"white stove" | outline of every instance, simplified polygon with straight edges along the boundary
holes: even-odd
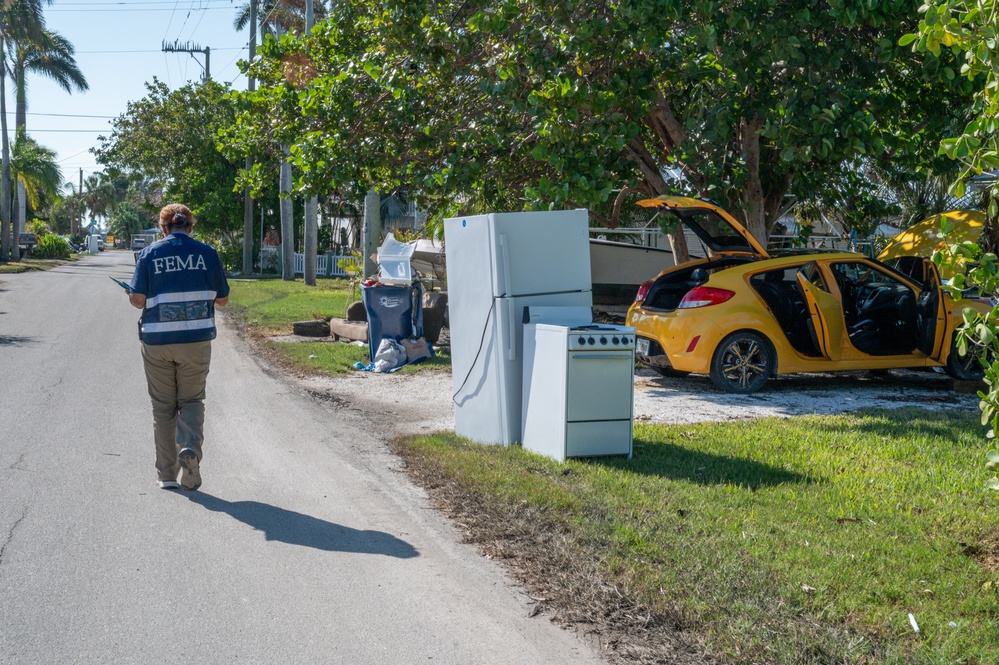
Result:
[[[632,455],[632,443],[635,348],[635,328],[627,326],[573,322],[564,324],[542,323],[527,323],[524,333],[523,447],[561,461],[567,458],[609,455]]]

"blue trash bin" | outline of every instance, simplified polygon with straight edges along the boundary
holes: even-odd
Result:
[[[369,361],[373,363],[375,354],[382,339],[389,338],[397,341],[411,337],[423,337],[422,306],[422,284],[416,282],[411,286],[391,286],[377,285],[361,287],[362,301],[367,312],[368,326]]]

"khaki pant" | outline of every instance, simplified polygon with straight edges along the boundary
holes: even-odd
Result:
[[[176,480],[180,470],[178,454],[183,449],[192,449],[200,460],[202,455],[205,391],[211,356],[211,341],[189,343],[160,345],[141,345],[148,390],[152,403],[157,472],[160,480]]]

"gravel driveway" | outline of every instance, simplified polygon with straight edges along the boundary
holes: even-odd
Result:
[[[638,369],[635,380],[635,418],[637,422],[682,423],[705,421],[732,421],[759,417],[841,413],[868,407],[893,408],[916,406],[934,409],[957,409],[973,411],[978,408],[978,395],[955,392],[951,378],[936,371],[893,370],[887,373],[845,372],[830,374],[801,374],[772,378],[761,392],[750,395],[732,395],[717,390],[707,376],[693,375],[680,379],[662,377],[650,370]],[[365,412],[375,428],[387,435],[450,430],[454,428],[451,378],[449,373],[427,370],[410,374],[377,374],[361,372],[340,377],[305,379],[307,389],[337,401],[342,407]]]

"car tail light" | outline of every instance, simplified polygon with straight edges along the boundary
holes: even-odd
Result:
[[[702,286],[694,288],[685,295],[679,304],[678,309],[697,308],[720,304],[732,298],[736,294],[728,290]]]
[[[650,289],[654,282],[654,280],[650,280],[641,284],[636,294],[635,301],[640,303],[644,301]]]

